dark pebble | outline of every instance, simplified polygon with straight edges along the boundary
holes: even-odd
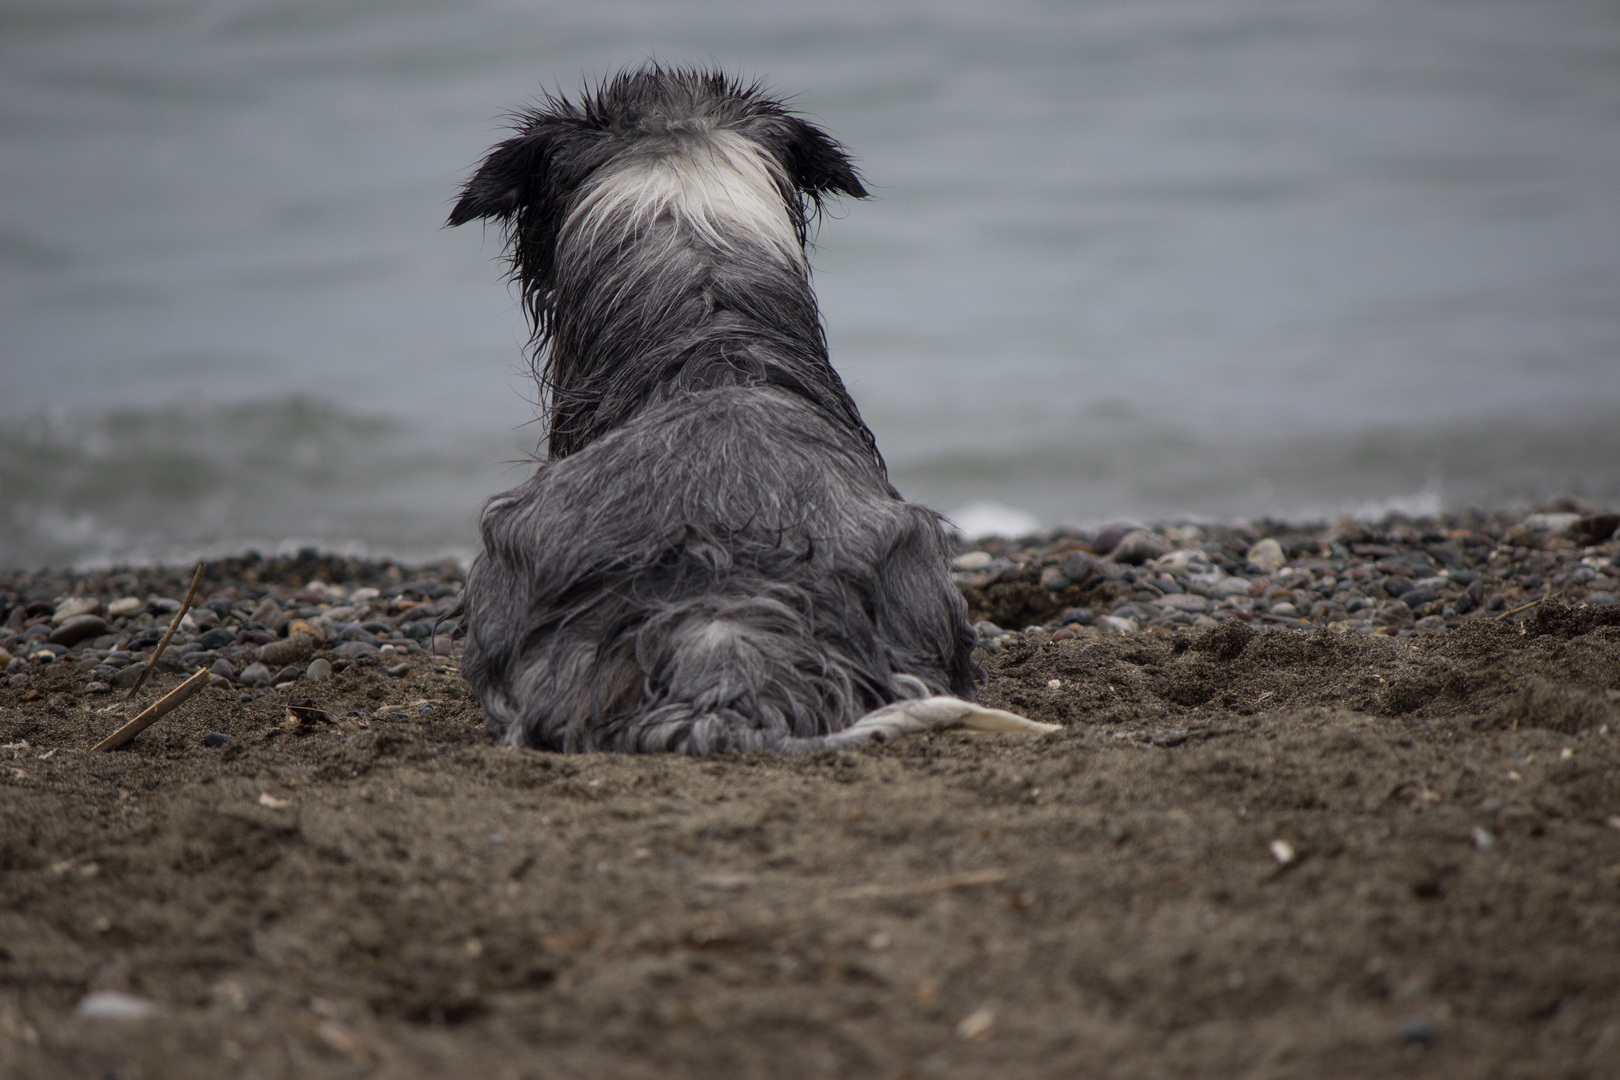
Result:
[[[351,640],[345,642],[335,650],[336,655],[345,659],[356,659],[360,657],[375,654],[379,651],[378,645],[362,640]]]
[[[1438,599],[1438,595],[1433,589],[1423,587],[1409,589],[1398,597],[1409,606],[1415,609],[1422,604],[1426,604]]]
[[[216,650],[234,643],[236,638],[236,631],[230,628],[221,627],[209,630],[200,636],[195,643],[201,650]]]
[[[1141,527],[1133,523],[1116,522],[1103,527],[1097,534],[1092,546],[1093,552],[1099,555],[1107,555],[1115,548],[1124,537]]]
[[[96,615],[85,614],[69,618],[48,635],[48,639],[52,644],[70,647],[88,638],[98,637],[108,632],[109,627],[105,619]]]
[[[1092,625],[1094,618],[1093,612],[1087,607],[1072,607],[1063,611],[1057,620],[1062,624],[1074,623],[1084,626]]]
[[[229,741],[229,737],[226,733],[212,732],[205,736],[202,742],[205,747],[214,748],[222,747]]]
[[[1439,1027],[1433,1023],[1425,1020],[1416,1020],[1405,1026],[1400,1033],[1401,1040],[1405,1042],[1423,1045],[1431,1045],[1439,1039],[1441,1033]]]

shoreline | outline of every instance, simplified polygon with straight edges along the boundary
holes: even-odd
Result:
[[[1052,640],[1146,631],[1209,630],[1233,618],[1253,625],[1401,636],[1443,633],[1479,619],[1520,619],[1549,597],[1577,607],[1614,607],[1620,585],[1620,513],[1567,500],[1535,512],[1499,511],[1303,524],[1263,521],[1240,525],[1110,525],[1094,531],[1062,528],[1019,539],[992,538],[956,544],[951,577],[966,599],[984,651],[993,655],[1010,632],[1036,632]],[[297,680],[319,650],[339,664],[368,655],[448,654],[453,611],[466,568],[452,557],[426,564],[341,556],[307,548],[293,555],[238,555],[207,561],[196,602],[161,661],[171,669],[208,665],[222,683],[251,688]],[[189,567],[113,567],[103,570],[0,571],[0,672],[13,676],[49,663],[74,662],[96,675],[97,693],[116,687],[120,670],[150,655],[190,581]],[[254,669],[255,664],[271,666],[269,683]]]

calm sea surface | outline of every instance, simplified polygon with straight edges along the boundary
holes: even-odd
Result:
[[[539,436],[521,350],[527,331],[500,269],[497,234],[441,228],[459,181],[502,132],[504,110],[645,58],[707,63],[766,80],[853,148],[876,197],[837,206],[817,236],[816,279],[837,362],[906,492],[980,530],[1134,517],[1304,515],[1530,501],[1562,492],[1620,500],[1620,7],[1606,0],[1097,0],[1093,2],[535,3],[465,0],[8,0],[0,5],[0,564],[100,562],[308,544],[417,557],[471,551],[480,500],[519,481]]]

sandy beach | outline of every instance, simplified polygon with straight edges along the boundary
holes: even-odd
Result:
[[[450,634],[461,570],[320,555],[210,561],[184,626],[132,700],[126,694],[186,595],[191,567],[0,574],[6,675],[0,681],[0,1074],[9,1077],[377,1077],[1614,1076],[1620,1033],[1620,586],[1614,514],[1569,501],[1522,512],[1360,522],[1069,531],[961,547],[955,572],[981,630],[985,702],[1063,727],[1039,739],[945,733],[828,756],[568,757],[491,745],[456,666]],[[90,747],[200,669],[207,685],[118,752]]]

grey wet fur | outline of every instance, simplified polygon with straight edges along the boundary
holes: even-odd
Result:
[[[517,118],[516,135],[496,146],[463,190],[450,224],[483,218],[502,222],[530,318],[548,428],[548,456],[526,483],[489,501],[481,515],[482,549],[466,581],[464,674],[481,699],[489,731],[512,743],[556,750],[676,751],[703,755],[731,749],[813,749],[862,741],[861,718],[896,701],[949,693],[972,700],[974,632],[949,574],[947,534],[936,513],[900,498],[858,410],[831,365],[804,254],[805,232],[827,194],[866,195],[848,156],[835,141],[761,91],[707,71],[646,66],[588,89],[578,101],[552,96]]]

